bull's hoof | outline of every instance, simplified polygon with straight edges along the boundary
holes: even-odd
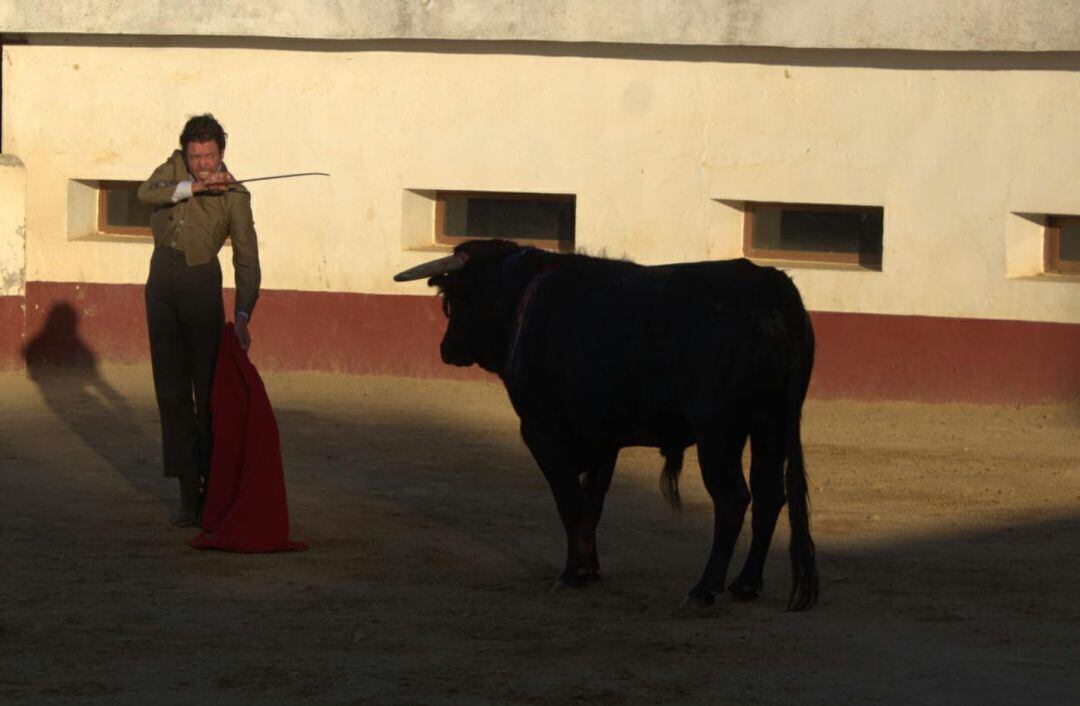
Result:
[[[711,593],[705,594],[701,594],[689,593],[681,602],[679,608],[680,612],[694,612],[708,608],[715,604],[715,598]]]
[[[759,595],[757,587],[740,583],[737,581],[729,585],[727,590],[735,601],[740,602],[751,602],[757,599]]]
[[[801,611],[808,610],[817,602],[819,590],[817,575],[805,578],[798,581],[793,585],[787,608],[788,611]]]
[[[574,574],[565,572],[558,577],[550,590],[553,592],[565,589],[579,589],[585,586],[586,582],[590,577],[583,574]]]

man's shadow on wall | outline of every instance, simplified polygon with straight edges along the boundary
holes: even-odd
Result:
[[[103,459],[140,494],[152,495],[165,502],[170,501],[165,486],[160,480],[159,450],[155,441],[143,434],[131,403],[101,375],[95,354],[78,335],[78,312],[67,302],[57,303],[50,311],[43,328],[22,350],[30,379],[37,385],[47,406],[90,449]],[[79,464],[79,459],[72,459],[72,463]]]

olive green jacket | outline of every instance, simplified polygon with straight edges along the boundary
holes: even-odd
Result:
[[[241,185],[234,185],[224,192],[201,192],[188,199],[173,204],[172,197],[179,182],[193,179],[188,170],[181,150],[176,150],[138,189],[138,198],[144,203],[155,207],[149,220],[156,247],[169,247],[175,239],[183,250],[188,266],[204,264],[216,258],[226,239],[231,238],[236,291],[235,312],[245,312],[250,318],[258,297],[261,279],[256,232],[253,221],[250,193]]]

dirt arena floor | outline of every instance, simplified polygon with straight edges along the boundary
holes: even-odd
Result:
[[[546,484],[517,436],[517,419],[496,384],[277,373],[266,378],[282,434],[294,538],[311,542],[307,553],[248,555],[194,551],[185,544],[195,533],[166,525],[177,489],[160,476],[157,418],[147,367],[88,367],[76,372],[0,375],[0,703],[7,704],[795,704],[1080,704],[1080,409],[1062,406],[1021,408],[810,402],[805,411],[805,434],[822,583],[821,602],[809,613],[784,612],[789,583],[786,519],[778,529],[761,599],[745,606],[722,599],[712,609],[681,612],[678,603],[700,574],[709,544],[710,512],[692,452],[683,475],[685,510],[673,515],[657,491],[661,457],[651,449],[628,449],[621,455],[599,535],[603,580],[585,590],[548,591],[562,563],[563,537]]]

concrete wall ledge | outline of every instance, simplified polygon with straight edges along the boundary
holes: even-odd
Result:
[[[343,2],[339,0],[254,0],[223,3],[218,0],[193,0],[180,4],[162,0],[117,3],[113,0],[76,0],[42,3],[37,0],[9,0],[0,5],[0,29],[7,38],[28,35],[100,35],[318,39],[339,40],[427,39],[439,40],[553,42],[937,51],[1020,52],[1080,51],[1080,3],[1051,0],[982,0],[976,3],[943,3],[938,0],[697,0],[632,0],[616,3],[605,0],[386,0],[378,2]]]

